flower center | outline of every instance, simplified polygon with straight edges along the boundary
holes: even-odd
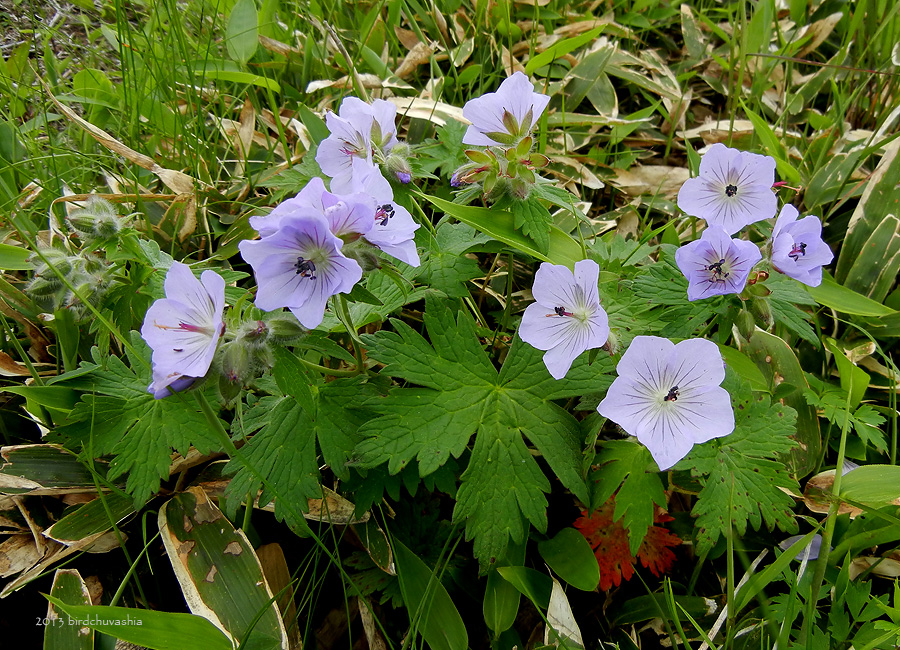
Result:
[[[738,191],[738,187],[733,184],[728,184],[725,188],[725,192],[727,197],[735,197]]]
[[[310,259],[306,259],[299,255],[294,267],[298,275],[314,280],[316,279],[315,273],[316,269],[315,263]]]
[[[395,216],[395,211],[393,205],[389,203],[377,207],[375,215],[375,220],[378,225],[382,226],[386,226],[391,218]]]
[[[668,393],[664,396],[663,400],[666,402],[672,402],[677,401],[679,394],[679,387],[676,385],[669,389]]]
[[[731,274],[728,272],[723,270],[722,265],[726,263],[726,258],[722,258],[708,265],[706,270],[710,272],[710,276],[708,282],[712,283],[719,282],[726,283],[726,278]]]
[[[805,251],[807,247],[807,243],[801,242],[797,244],[794,244],[791,250],[787,255],[797,263],[799,256],[805,256]]]

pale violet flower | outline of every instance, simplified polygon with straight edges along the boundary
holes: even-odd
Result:
[[[749,224],[773,217],[777,210],[777,198],[773,191],[776,164],[774,158],[729,148],[720,142],[711,146],[701,159],[698,177],[685,181],[678,194],[677,205],[687,214],[704,219],[710,224],[720,225],[728,234],[732,234]]]
[[[600,347],[606,343],[610,332],[607,314],[600,305],[598,290],[599,265],[591,260],[581,260],[574,265],[574,273],[565,266],[542,263],[536,274],[532,292],[536,302],[526,307],[519,330],[522,340],[538,349],[547,351],[543,358],[545,366],[554,379],[564,378],[575,359],[586,350]]]
[[[147,311],[140,334],[152,350],[153,381],[147,389],[158,399],[183,389],[206,375],[215,354],[218,343],[225,330],[222,314],[225,303],[225,280],[212,270],[204,270],[199,281],[186,264],[175,261],[168,271],[164,285],[166,298],[155,301]]]
[[[354,191],[374,197],[375,203],[374,217],[371,221],[371,227],[363,233],[366,240],[386,253],[416,268],[421,264],[414,239],[415,231],[420,227],[406,208],[394,201],[392,189],[389,182],[385,179],[378,168],[366,170],[362,168],[361,161],[355,161],[354,165],[361,168],[355,171],[355,181],[353,187]]]
[[[772,233],[772,263],[777,270],[805,284],[815,287],[821,285],[823,272],[822,267],[830,263],[834,256],[830,248],[821,238],[822,224],[816,216],[808,216],[798,221],[799,211],[789,204],[782,208]]]
[[[467,102],[463,109],[463,116],[471,122],[463,138],[463,144],[483,146],[515,144],[530,133],[546,108],[550,100],[549,96],[534,92],[534,86],[524,73],[516,72],[501,83],[498,90]]]
[[[762,254],[756,245],[747,241],[730,238],[723,228],[711,224],[703,233],[700,239],[680,247],[675,254],[676,263],[689,282],[688,299],[692,301],[713,296],[741,292],[744,288],[750,272],[754,265],[762,259]]]
[[[669,469],[688,454],[693,445],[730,434],[734,430],[735,421],[729,393],[720,386],[725,376],[724,362],[716,343],[703,339],[690,339],[674,344],[667,339],[653,336],[636,336],[617,365],[618,376],[597,408],[600,414],[616,423],[646,446],[661,470]]]
[[[396,105],[384,100],[375,100],[371,105],[355,97],[348,97],[343,100],[337,115],[330,111],[326,116],[326,124],[331,134],[320,143],[316,155],[316,160],[323,172],[332,179],[330,184],[331,190],[337,193],[351,193],[354,180],[354,160],[364,160],[366,167],[375,168],[375,162],[373,157],[376,149],[384,155],[397,143],[395,123]]]
[[[328,298],[339,293],[348,293],[361,278],[362,270],[359,264],[340,253],[344,242],[330,231],[328,221],[323,215],[312,214],[282,219],[277,231],[257,241],[245,240],[239,243],[240,254],[253,268],[258,286],[255,304],[264,311],[271,311],[284,307],[289,308],[303,326],[312,329],[322,322]]]

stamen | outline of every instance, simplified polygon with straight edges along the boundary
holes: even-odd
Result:
[[[799,244],[795,244],[792,248],[788,255],[792,259],[796,262],[801,255],[805,257],[805,251],[807,247],[807,243],[801,242]]]
[[[679,394],[679,389],[678,385],[676,385],[669,389],[668,394],[664,397],[664,401],[677,401]]]
[[[389,203],[377,207],[375,215],[375,221],[381,226],[386,226],[390,218],[395,217],[395,211],[393,205]]]
[[[316,279],[315,273],[316,269],[315,263],[311,260],[306,260],[302,256],[297,258],[297,262],[295,264],[296,274],[308,278],[312,280]]]
[[[563,306],[559,306],[554,308],[554,314],[547,314],[546,317],[560,316],[561,317],[570,317],[574,316],[574,313],[566,311]]]
[[[732,184],[728,184],[725,188],[725,192],[727,197],[733,197],[737,194],[738,190],[737,186]]]

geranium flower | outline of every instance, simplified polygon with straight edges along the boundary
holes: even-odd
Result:
[[[834,256],[830,248],[821,238],[822,224],[816,216],[808,216],[798,221],[799,212],[789,203],[782,208],[773,230],[772,261],[774,267],[783,273],[805,284],[815,287],[822,283],[822,267],[832,261]]]
[[[777,209],[777,199],[772,189],[776,164],[774,158],[732,149],[720,143],[712,145],[702,157],[698,177],[685,181],[678,194],[677,204],[687,214],[705,219],[708,223],[722,226],[728,234],[732,234],[749,224],[773,217]]]
[[[324,216],[315,213],[282,219],[277,231],[257,241],[245,240],[239,243],[240,254],[253,268],[258,286],[255,304],[266,312],[287,306],[303,326],[312,329],[322,322],[328,297],[347,292],[361,279],[362,271],[358,263],[346,257],[340,252],[344,242],[330,231],[328,222]]]
[[[377,168],[368,170],[358,169],[355,173],[354,191],[374,197],[375,201],[374,219],[371,220],[371,228],[363,233],[367,241],[392,256],[416,268],[421,264],[414,239],[415,231],[420,227],[407,209],[393,200],[393,191],[389,183]],[[361,161],[355,161],[354,165],[361,168]]]
[[[158,399],[183,389],[207,374],[220,338],[225,330],[222,315],[225,302],[224,292],[225,280],[212,270],[203,271],[199,281],[187,265],[174,261],[167,273],[164,285],[166,298],[155,301],[147,311],[140,334],[152,350],[153,380],[147,390]]]
[[[687,455],[693,445],[727,435],[734,430],[735,422],[729,394],[720,385],[725,376],[723,359],[715,343],[702,339],[690,339],[674,344],[667,339],[653,336],[636,336],[617,365],[618,376],[597,408],[598,412],[616,423],[646,446],[662,471],[669,468]]]
[[[680,247],[675,254],[676,263],[681,271],[689,281],[688,298],[691,301],[717,295],[742,292],[752,268],[763,256],[758,247],[753,243],[738,239],[731,239],[722,227],[711,224],[703,233],[700,239]]]
[[[534,92],[534,86],[524,73],[516,72],[501,83],[498,90],[467,102],[463,109],[463,116],[471,122],[463,138],[463,144],[485,146],[514,144],[529,134],[550,102],[550,96]]]
[[[320,143],[316,155],[316,160],[323,172],[333,179],[330,185],[333,192],[348,193],[352,191],[354,169],[353,161],[357,159],[364,160],[367,167],[375,168],[373,157],[375,148],[386,154],[397,142],[395,124],[396,106],[384,100],[375,100],[371,105],[355,97],[348,97],[343,100],[337,115],[330,111],[326,116],[326,123],[331,134]]]
[[[536,302],[526,307],[519,330],[522,340],[540,350],[546,350],[543,360],[550,374],[557,380],[565,376],[574,360],[585,350],[600,347],[606,343],[610,332],[607,314],[600,305],[597,285],[599,274],[599,265],[591,260],[582,260],[575,264],[574,273],[565,266],[542,263],[536,274],[532,292]]]

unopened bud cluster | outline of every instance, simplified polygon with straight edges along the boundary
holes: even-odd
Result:
[[[220,368],[219,388],[224,398],[229,401],[235,399],[243,388],[274,365],[273,346],[281,346],[295,342],[308,333],[292,314],[275,312],[266,315],[265,320],[246,320],[240,324],[234,334],[233,339],[223,344],[219,350]]]
[[[109,290],[111,284],[109,263],[95,253],[83,251],[72,254],[57,248],[42,248],[39,253],[32,254],[30,260],[34,267],[34,276],[24,289],[44,311],[51,313],[59,309],[71,309],[75,315],[76,322],[89,317],[89,311],[80,300],[84,299],[94,305],[98,304]]]
[[[546,156],[532,151],[533,137],[525,136],[516,145],[508,148],[491,146],[483,150],[468,149],[464,153],[470,161],[458,169],[451,178],[451,185],[458,187],[480,184],[480,190],[487,201],[493,202],[505,195],[520,199],[526,199],[537,179],[534,170],[544,168],[550,163]]]

